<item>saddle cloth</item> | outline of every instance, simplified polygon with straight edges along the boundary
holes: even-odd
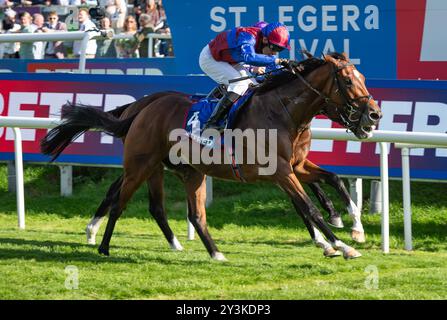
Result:
[[[183,128],[184,128],[190,137],[195,138],[200,135],[201,131],[208,119],[209,119],[218,103],[218,99],[208,98],[202,98],[191,106],[187,113],[185,117],[184,124]],[[246,102],[247,102],[254,92],[253,90],[248,90],[246,94],[238,99],[233,105],[230,110],[228,114],[228,119],[226,128],[231,129],[236,116],[238,110],[243,107]],[[211,146],[215,144],[208,141],[200,141],[200,143],[206,146]],[[224,120],[221,120],[217,123],[221,126],[224,122]],[[198,97],[190,97],[193,99]]]

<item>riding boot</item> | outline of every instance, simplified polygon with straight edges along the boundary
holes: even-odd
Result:
[[[232,92],[227,92],[221,99],[218,103],[209,119],[205,124],[203,130],[211,128],[221,131],[225,128],[225,122],[220,127],[217,123],[223,118],[226,119],[229,110],[233,104],[240,96],[239,94]]]

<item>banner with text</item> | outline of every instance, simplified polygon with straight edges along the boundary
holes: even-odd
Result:
[[[125,59],[98,59],[88,60],[87,71],[94,74],[181,75],[202,74],[198,61],[199,54],[203,47],[220,32],[238,26],[250,26],[263,19],[268,22],[279,21],[287,26],[291,34],[291,52],[280,53],[282,57],[301,59],[300,49],[306,49],[318,56],[329,51],[346,52],[352,61],[367,78],[390,79],[447,79],[447,10],[447,1],[443,0],[322,0],[281,0],[273,1],[251,0],[203,0],[187,1],[165,0],[164,4],[172,34],[175,58]],[[75,72],[77,68],[77,60],[47,60],[43,61],[0,59],[0,72],[46,72],[50,71]]]
[[[11,74],[0,74],[0,116],[38,117],[58,117],[62,105],[67,101],[100,106],[106,111],[133,101],[153,92],[172,90],[190,93],[208,93],[215,85],[209,78],[198,76],[117,76],[54,74]],[[383,116],[378,129],[387,130],[431,132],[446,132],[447,124],[447,81],[425,81],[371,80],[366,84],[383,110]],[[323,167],[341,174],[360,176],[379,176],[379,146],[375,143],[313,140],[310,159]],[[120,140],[97,132],[88,132],[76,140],[57,161],[65,163],[73,163],[120,166],[122,159],[122,144]],[[413,149],[411,155],[411,177],[421,179],[447,180],[447,149]],[[22,129],[24,154],[25,161],[46,161],[49,159],[39,153],[39,141],[46,133],[47,129]],[[12,160],[14,156],[14,148],[13,133],[11,129],[0,128],[0,160]],[[392,147],[390,151],[390,176],[401,177],[401,165],[400,150]],[[319,117],[312,122],[312,127],[340,127],[324,117]]]

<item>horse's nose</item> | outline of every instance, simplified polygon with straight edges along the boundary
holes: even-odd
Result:
[[[382,117],[382,112],[377,108],[369,107],[368,113],[369,119],[375,123],[377,123]]]

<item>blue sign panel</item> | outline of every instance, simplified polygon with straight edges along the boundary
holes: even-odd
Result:
[[[179,1],[164,0],[164,4],[170,23],[173,39],[177,64],[177,71],[184,74],[193,73],[202,73],[198,64],[199,54],[203,47],[220,32],[238,26],[247,26],[252,25],[261,20],[268,22],[280,21],[288,26],[291,36],[291,42],[292,50],[288,53],[282,53],[283,57],[301,59],[300,50],[305,49],[316,55],[330,51],[346,52],[350,58],[367,78],[396,78],[396,1],[384,0],[364,0],[360,1],[348,0],[327,1],[321,0],[285,0],[271,1],[251,0],[247,1],[233,0],[222,1],[212,0]]]

